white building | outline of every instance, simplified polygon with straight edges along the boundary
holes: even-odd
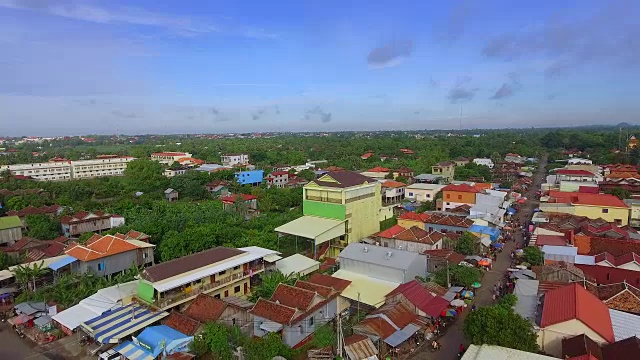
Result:
[[[184,152],[160,152],[151,154],[151,160],[156,161],[168,165],[170,165],[182,158],[190,158],[194,156],[190,153]]]
[[[488,158],[475,158],[474,160],[473,158],[473,163],[477,165],[481,165],[486,166],[492,169],[494,166],[494,164],[492,160]]]
[[[9,170],[13,176],[17,175],[24,176],[28,176],[34,179],[43,181],[52,180],[68,180],[72,178],[71,162],[67,161],[62,162],[50,162],[40,163],[20,164],[0,166],[0,171]]]
[[[436,196],[446,185],[435,184],[419,183],[415,183],[407,186],[405,194],[407,199],[409,199],[421,202],[432,201],[436,198]]]
[[[76,179],[91,178],[109,176],[122,176],[129,162],[136,158],[124,156],[125,157],[116,157],[102,158],[87,160],[71,161],[71,178]]]
[[[224,154],[226,155],[222,155],[221,160],[224,166],[232,166],[240,164],[248,164],[249,162],[249,155],[247,154]]]
[[[591,165],[593,164],[592,160],[581,158],[570,158],[572,159],[568,159],[567,164],[570,165]]]

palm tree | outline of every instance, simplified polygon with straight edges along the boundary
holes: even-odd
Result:
[[[254,288],[249,300],[256,302],[260,298],[270,299],[273,294],[280,283],[288,284],[289,285],[293,285],[297,279],[297,278],[290,275],[286,275],[279,271],[272,271],[274,272],[262,273],[261,278],[262,283]]]

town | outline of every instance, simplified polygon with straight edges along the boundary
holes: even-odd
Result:
[[[388,133],[244,134],[224,136],[106,136],[43,138],[2,138],[0,161],[0,312],[0,346],[15,358],[112,359],[435,359],[631,359],[640,348],[640,173],[640,145],[631,131],[615,148],[602,139],[618,135],[616,130],[548,129]]]

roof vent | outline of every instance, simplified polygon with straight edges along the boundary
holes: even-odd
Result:
[[[368,247],[366,246],[363,247],[363,252],[367,253],[368,251]]]
[[[276,304],[280,304],[280,301],[278,300],[275,301]]]
[[[398,248],[400,250],[402,250],[403,249],[402,245],[399,245]]]
[[[392,256],[392,252],[390,251],[389,251],[386,253],[386,257],[389,258],[393,257]]]

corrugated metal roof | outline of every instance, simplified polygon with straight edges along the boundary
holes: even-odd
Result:
[[[515,312],[526,319],[535,319],[536,310],[538,301],[538,290],[539,282],[536,280],[531,280],[521,279],[517,281],[514,292],[518,300],[515,305]]]
[[[349,360],[363,360],[371,358],[373,356],[377,356],[378,350],[371,340],[365,336],[356,334],[344,339],[345,343],[346,344],[344,348]]]
[[[339,259],[348,259],[370,263],[378,264],[397,269],[408,270],[411,265],[415,262],[417,258],[424,255],[412,252],[365,244],[359,243],[351,243],[339,254]]]
[[[633,314],[620,311],[612,309],[609,309],[615,340],[616,341],[627,339],[627,338],[636,336],[640,337],[640,316]]]
[[[464,355],[462,356],[461,360],[557,360],[557,358],[508,348],[492,345],[475,345],[471,344],[468,348]]]
[[[386,295],[397,287],[400,284],[398,283],[375,279],[367,276],[341,269],[331,276],[338,278],[351,281],[351,285],[342,291],[341,296],[356,301],[376,307],[380,307],[384,303]]]

